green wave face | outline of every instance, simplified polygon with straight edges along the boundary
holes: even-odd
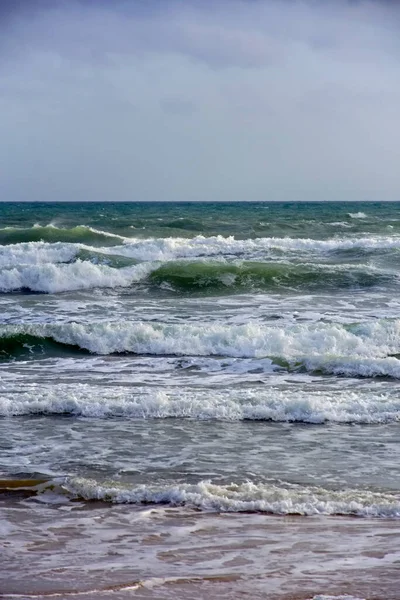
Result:
[[[20,332],[22,333],[9,333],[0,337],[0,362],[15,360],[25,360],[43,358],[69,356],[79,354],[88,354],[88,352],[78,346],[71,345],[56,341],[50,337],[42,337],[38,335]]]
[[[269,373],[271,364],[277,369],[289,372],[305,372],[320,375],[346,375],[354,377],[380,377],[400,379],[400,364],[398,351],[400,340],[400,320],[385,319],[374,323],[368,321],[344,325],[335,323],[297,324],[284,327],[266,325],[262,328],[252,325],[216,325],[209,328],[196,325],[149,323],[98,323],[84,326],[74,323],[55,325],[48,324],[19,326],[9,325],[0,328],[0,361],[34,360],[58,357],[83,357],[90,354],[101,356],[133,355],[140,356],[163,356],[211,358],[223,367],[223,358],[268,359],[267,368]],[[180,368],[179,359],[175,366]]]
[[[390,281],[390,275],[377,271],[367,270],[361,267],[355,268],[333,267],[329,265],[297,265],[282,263],[245,262],[241,264],[190,262],[165,263],[150,274],[151,282],[158,285],[166,285],[180,291],[192,292],[204,290],[217,292],[229,288],[233,290],[277,290],[282,289],[303,291],[308,290],[360,287],[369,287]]]
[[[52,243],[58,242],[75,243],[80,243],[90,245],[106,245],[111,246],[121,241],[121,238],[115,235],[109,234],[94,230],[89,227],[83,226],[78,226],[70,228],[60,228],[53,226],[36,226],[28,228],[10,228],[0,229],[0,245],[14,244],[28,242],[37,242],[42,241]]]
[[[76,255],[75,260],[87,261],[97,265],[105,265],[114,268],[118,269],[132,266],[138,264],[138,261],[136,259],[115,254],[109,254],[101,252],[96,252],[92,250],[80,249]]]

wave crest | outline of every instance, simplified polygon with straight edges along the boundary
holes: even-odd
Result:
[[[381,320],[350,325],[318,323],[314,324],[290,325],[284,327],[260,325],[253,323],[245,325],[230,325],[210,324],[204,326],[139,322],[103,323],[88,325],[74,323],[52,325],[3,326],[0,330],[0,351],[5,359],[11,359],[22,352],[27,356],[35,356],[38,351],[43,354],[43,344],[49,342],[101,355],[128,353],[142,355],[209,356],[241,358],[268,358],[276,366],[285,369],[340,375],[372,377],[379,376],[400,378],[400,320]],[[30,335],[28,344],[23,335]]]
[[[9,292],[24,290],[36,292],[55,293],[76,290],[92,289],[98,287],[107,288],[126,287],[144,279],[152,268],[151,264],[142,264],[122,269],[116,269],[106,265],[97,264],[79,259],[69,264],[58,264],[48,263],[41,265],[26,266],[3,269],[0,274],[0,292]]]
[[[342,423],[377,424],[400,421],[400,401],[392,390],[381,391],[348,389],[331,391],[327,390],[304,391],[277,387],[260,388],[214,389],[211,394],[209,390],[155,387],[103,386],[84,384],[61,384],[53,385],[19,384],[13,383],[11,388],[4,385],[0,387],[0,416],[41,415],[71,415],[89,418],[162,419],[176,418],[181,419],[236,421],[248,420],[321,424],[329,422]]]
[[[266,290],[293,289],[297,291],[333,288],[358,287],[370,287],[382,283],[386,283],[393,279],[393,274],[370,267],[360,267],[352,265],[343,265],[337,266],[329,265],[295,264],[279,262],[244,262],[240,263],[206,262],[169,262],[160,266],[150,273],[150,281],[162,286],[166,285],[173,289],[181,291],[193,291],[205,289],[217,291],[228,288],[235,289]]]
[[[296,291],[347,288],[365,288],[397,281],[397,273],[367,266],[306,264],[296,264],[281,262],[237,262],[216,261],[168,262],[161,264],[157,262],[146,262],[138,263],[136,259],[115,252],[111,253],[98,252],[90,248],[78,248],[62,245],[57,248],[40,247],[25,255],[25,264],[15,264],[22,259],[18,253],[7,256],[3,253],[3,260],[8,262],[8,266],[0,271],[0,291],[4,293],[25,290],[35,292],[54,293],[95,288],[108,288],[127,287],[135,283],[142,282],[172,291],[217,293],[222,290],[289,290]],[[54,262],[47,262],[50,258]]]
[[[54,243],[61,242],[110,245],[117,243],[121,243],[125,238],[116,234],[110,233],[92,228],[84,225],[80,225],[70,228],[62,228],[50,224],[45,226],[37,225],[27,228],[7,227],[0,230],[0,245],[34,242],[43,242]]]
[[[71,478],[66,480],[63,486],[68,493],[87,500],[98,500],[115,503],[148,504],[165,504],[175,506],[186,505],[207,511],[218,512],[261,512],[280,515],[348,515],[364,517],[400,518],[400,499],[396,494],[380,493],[364,490],[352,489],[341,491],[328,490],[316,487],[304,487],[297,485],[280,485],[273,483],[257,483],[249,482],[220,485],[207,481],[202,481],[196,484],[179,484],[172,486],[145,486],[131,487],[120,485],[103,485],[94,480],[79,478]]]

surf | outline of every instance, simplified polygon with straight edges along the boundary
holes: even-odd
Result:
[[[77,476],[53,479],[13,480],[1,480],[0,485],[0,492],[19,493],[41,496],[41,501],[46,503],[46,495],[50,499],[57,494],[61,502],[63,495],[73,500],[84,501],[94,501],[115,504],[150,505],[165,505],[173,507],[185,507],[211,513],[262,513],[280,516],[295,515],[306,517],[321,515],[330,516],[353,516],[358,517],[396,519],[400,518],[400,500],[397,494],[386,492],[375,492],[363,489],[332,490],[316,486],[306,486],[281,482],[233,482],[226,484],[203,480],[193,484],[185,483],[135,486],[118,482],[103,483],[95,480]]]
[[[400,401],[391,385],[386,385],[378,389],[357,389],[349,385],[341,389],[330,390],[326,387],[319,390],[299,390],[289,385],[271,385],[266,388],[262,385],[248,384],[244,387],[229,385],[230,377],[226,377],[228,389],[214,388],[212,392],[196,387],[193,383],[186,387],[174,385],[174,368],[179,369],[178,365],[170,365],[168,386],[158,386],[104,385],[71,382],[54,384],[43,382],[39,384],[24,383],[0,384],[0,417],[49,416],[67,416],[89,419],[153,420],[174,419],[188,419],[198,421],[216,421],[224,423],[247,421],[258,421],[278,423],[299,423],[324,426],[331,423],[346,424],[377,425],[385,423],[397,423],[400,419]],[[266,375],[274,371],[273,365],[265,365]],[[76,361],[74,373],[85,373],[85,367],[81,371]],[[203,378],[208,369],[203,368]]]
[[[385,377],[400,378],[400,319],[382,319],[377,321],[348,324],[332,323],[290,324],[283,326],[274,326],[251,323],[244,325],[226,325],[214,323],[200,325],[186,324],[169,324],[149,322],[106,322],[89,325],[75,323],[14,326],[0,326],[0,356],[5,360],[43,356],[50,353],[61,353],[72,348],[76,351],[100,355],[126,354],[139,355],[193,357],[191,356],[267,359],[278,368],[293,371],[365,377]]]

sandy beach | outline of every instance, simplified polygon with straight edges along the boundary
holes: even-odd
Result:
[[[100,502],[62,503],[59,497],[47,498],[45,503],[36,498],[25,499],[3,494],[0,500],[2,509],[0,589],[2,598],[41,598],[146,599],[227,599],[240,598],[294,600],[305,600],[319,595],[334,596],[349,596],[371,600],[399,600],[398,578],[400,559],[399,539],[400,524],[392,521],[334,517],[283,517],[255,514],[209,514],[180,507],[145,506],[141,508],[123,505],[106,506]]]

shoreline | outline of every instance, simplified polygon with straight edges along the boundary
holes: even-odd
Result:
[[[257,514],[220,514],[157,506],[105,505],[101,502],[50,504],[2,496],[1,501],[3,520],[3,534],[0,549],[3,558],[0,570],[0,597],[4,599],[87,598],[123,600],[131,597],[137,599],[231,599],[249,597],[253,599],[310,600],[317,596],[346,596],[368,600],[398,600],[398,580],[400,521],[341,517],[281,517]]]

